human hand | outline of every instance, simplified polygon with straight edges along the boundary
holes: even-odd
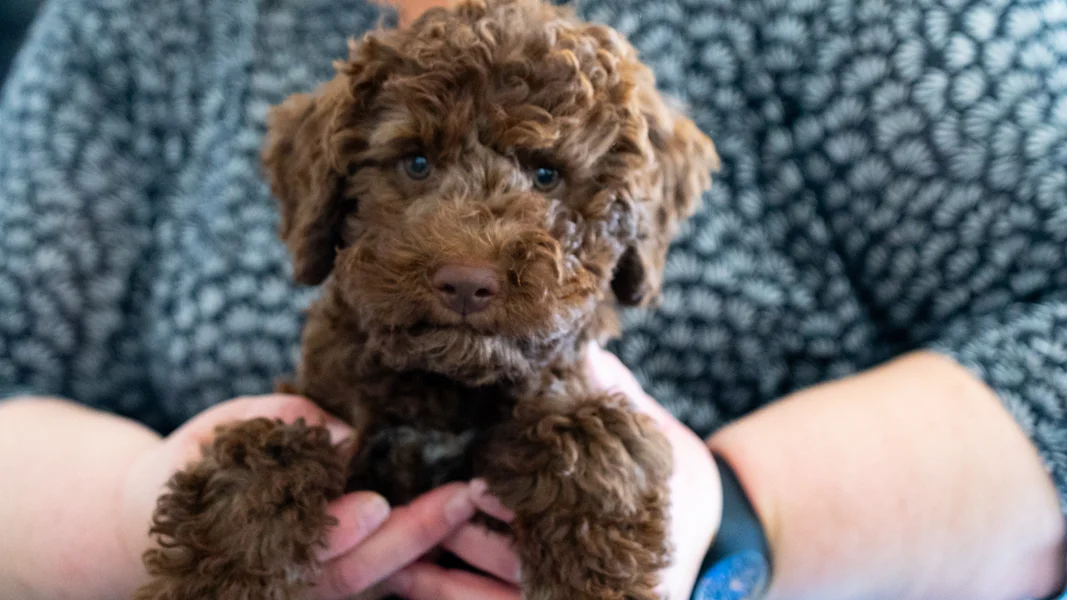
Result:
[[[398,572],[386,580],[384,587],[393,593],[409,600],[518,600],[522,597],[519,588],[520,564],[509,536],[491,531],[483,525],[468,522],[442,541],[441,547],[487,575],[482,575],[460,570],[446,569],[426,561],[416,562]],[[478,510],[502,521],[509,522],[514,516],[512,512],[501,505],[499,501],[488,493],[486,482],[474,479],[469,486],[469,497]]]
[[[331,503],[328,510],[338,523],[328,532],[328,546],[318,555],[324,566],[320,581],[313,591],[314,598],[328,600],[360,594],[363,599],[377,597],[387,591],[378,584],[387,577],[442,543],[475,514],[476,510],[467,484],[454,484],[433,490],[407,505],[392,510],[381,496],[368,492],[351,492]],[[271,395],[231,400],[205,411],[188,422],[135,461],[128,471],[122,493],[121,537],[124,541],[132,571],[144,578],[139,556],[151,545],[147,532],[153,510],[166,482],[174,472],[200,457],[201,447],[213,438],[217,427],[227,423],[265,417],[290,422],[302,418],[309,423],[325,425],[335,443],[353,434],[352,429],[308,400],[296,396]]]
[[[721,516],[721,488],[716,467],[705,443],[644,392],[635,378],[616,357],[596,346],[591,346],[586,357],[586,374],[595,389],[622,393],[631,399],[637,409],[649,415],[672,444],[674,459],[674,472],[670,481],[672,504],[671,536],[675,551],[673,563],[662,576],[662,593],[670,600],[684,600],[690,597],[701,563],[717,530]],[[519,562],[508,537],[488,530],[479,525],[468,523],[445,541],[442,545],[468,563],[492,575],[488,577],[447,569],[419,561],[386,580],[390,590],[409,600],[517,600],[520,596],[518,586]],[[506,522],[514,516],[487,492],[484,482],[476,480],[471,485],[471,497],[478,509]]]
[[[663,573],[661,582],[662,594],[670,600],[687,600],[690,596],[702,561],[717,531],[721,518],[721,483],[714,461],[704,441],[645,393],[634,376],[617,357],[591,343],[586,354],[586,376],[596,390],[621,393],[631,400],[636,408],[653,419],[673,447],[674,470],[669,483],[671,498],[671,538],[674,548],[672,565]]]

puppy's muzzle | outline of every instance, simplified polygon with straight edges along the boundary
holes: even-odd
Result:
[[[500,277],[496,270],[488,267],[459,264],[447,264],[438,269],[431,279],[438,298],[443,306],[464,317],[486,310],[499,295],[501,290]]]

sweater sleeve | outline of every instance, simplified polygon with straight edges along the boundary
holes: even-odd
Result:
[[[986,382],[996,393],[1019,425],[1034,443],[1059,492],[1063,508],[1067,511],[1067,448],[1067,361],[1067,299],[1057,298],[1031,303],[1013,304],[994,312],[976,317],[963,318],[947,325],[930,348],[954,359]]]
[[[149,245],[150,212],[146,194],[153,176],[151,164],[140,158],[150,145],[137,134],[130,102],[136,84],[129,68],[126,41],[132,18],[123,1],[103,0],[53,0],[43,8],[0,96],[0,398],[20,394],[60,395],[92,404],[113,401],[121,404],[121,398],[105,398],[101,390],[130,389],[144,384],[135,344],[126,333],[137,328],[130,309],[138,303],[137,274]]]

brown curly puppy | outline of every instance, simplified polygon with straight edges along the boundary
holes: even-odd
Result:
[[[326,285],[308,317],[298,375],[291,387],[358,428],[358,444],[332,449],[322,428],[262,421],[235,424],[223,430],[202,461],[174,477],[156,512],[154,529],[162,545],[145,556],[153,581],[137,594],[142,599],[293,599],[302,597],[317,575],[315,551],[325,540],[328,501],[351,489],[377,490],[397,505],[448,481],[480,476],[517,516],[511,525],[523,566],[524,598],[540,600],[655,599],[659,571],[669,562],[667,481],[671,450],[649,421],[631,411],[624,399],[591,392],[580,369],[583,347],[616,334],[615,306],[648,304],[657,294],[670,237],[706,189],[719,160],[709,139],[658,95],[652,74],[617,31],[580,22],[566,10],[531,0],[470,0],[453,9],[433,9],[405,29],[368,33],[337,66],[337,75],[315,93],[291,97],[273,111],[264,157],[282,213],[282,233],[301,283]]]

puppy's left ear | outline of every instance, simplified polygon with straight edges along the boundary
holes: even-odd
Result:
[[[268,131],[262,155],[273,193],[280,202],[281,215],[280,234],[291,253],[295,280],[306,285],[315,285],[325,280],[332,268],[336,252],[341,243],[341,231],[345,210],[343,192],[344,172],[338,160],[333,134],[336,129],[337,106],[340,101],[338,80],[326,84],[313,94],[296,94],[272,109],[268,118]]]
[[[678,110],[667,105],[657,91],[650,75],[637,89],[642,116],[647,124],[647,145],[652,155],[651,165],[644,175],[645,181],[633,188],[643,191],[643,197],[635,198],[636,238],[630,243],[616,266],[612,282],[612,289],[618,301],[624,305],[636,306],[650,304],[659,295],[668,248],[680,222],[694,213],[703,194],[711,187],[711,174],[719,169],[720,161],[712,141],[688,118]]]

